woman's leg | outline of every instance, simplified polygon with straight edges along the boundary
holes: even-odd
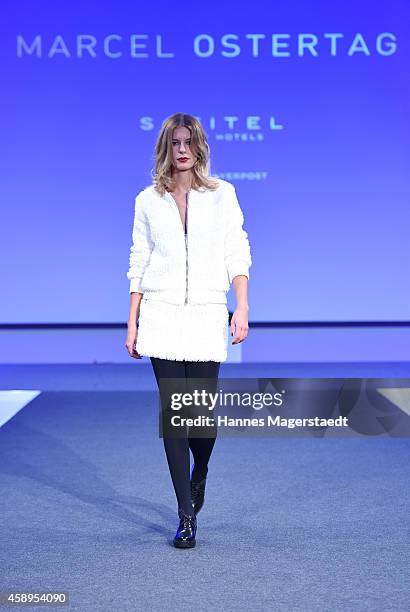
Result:
[[[215,421],[214,425],[204,428],[200,428],[201,437],[195,437],[195,429],[193,428],[193,434],[189,433],[188,442],[194,458],[194,467],[192,473],[192,481],[197,482],[204,479],[208,471],[208,464],[217,436],[217,426]],[[208,379],[201,384],[198,390],[203,389],[210,393],[215,393],[217,389],[218,378],[220,366],[220,362],[210,361],[206,362],[194,361],[186,361],[187,391],[191,392],[198,387],[194,379],[204,378]],[[198,413],[216,418],[214,411],[210,411],[206,406],[198,412]]]
[[[150,357],[160,394],[161,408],[161,421],[164,425],[162,434],[165,451],[172,480],[178,503],[178,509],[180,509],[186,514],[192,515],[193,511],[191,499],[190,484],[190,465],[189,448],[186,428],[183,428],[180,437],[173,437],[167,435],[166,427],[171,413],[170,408],[170,398],[171,394],[176,392],[180,393],[185,391],[185,366],[183,361],[177,361],[158,358],[154,357]],[[174,381],[167,381],[168,378],[175,379],[179,379]]]

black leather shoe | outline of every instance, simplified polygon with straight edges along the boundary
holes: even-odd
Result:
[[[195,535],[196,537],[197,524],[196,515],[186,515],[183,511],[179,510],[178,514],[180,518],[180,523],[173,541],[175,547],[182,548],[191,548],[195,546],[196,542]]]
[[[206,476],[201,481],[195,482],[191,480],[191,499],[195,514],[196,516],[201,509],[203,505],[204,501],[204,497],[206,482]]]

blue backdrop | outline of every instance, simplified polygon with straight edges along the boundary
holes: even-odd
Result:
[[[408,318],[409,289],[409,78],[410,2],[402,0],[307,1],[178,3],[172,2],[9,2],[1,26],[3,93],[1,98],[2,208],[1,238],[2,288],[0,322],[125,322],[129,303],[127,272],[135,195],[151,181],[154,143],[163,118],[177,111],[199,116],[208,135],[212,158],[211,172],[234,183],[244,213],[253,255],[249,286],[250,320],[392,320]]]

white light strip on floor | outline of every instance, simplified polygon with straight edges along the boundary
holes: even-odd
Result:
[[[397,406],[404,412],[408,415],[410,415],[410,388],[403,387],[399,388],[392,387],[390,388],[380,388],[376,390],[390,401]]]
[[[38,390],[4,390],[0,392],[0,427],[2,426],[31,401],[42,392]]]

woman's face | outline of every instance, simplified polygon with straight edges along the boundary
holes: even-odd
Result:
[[[190,170],[194,165],[195,161],[195,157],[190,147],[191,143],[191,135],[189,129],[185,127],[178,127],[174,129],[172,142],[173,160],[173,164],[176,171],[183,171]]]

